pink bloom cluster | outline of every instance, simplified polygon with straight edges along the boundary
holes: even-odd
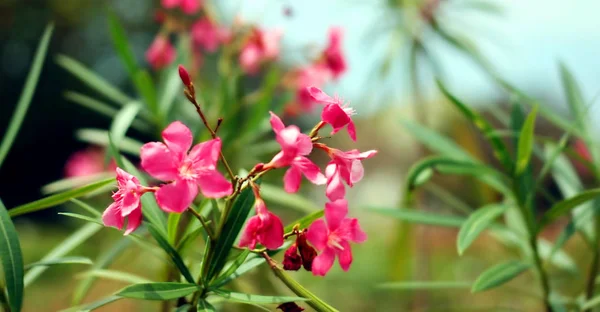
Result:
[[[106,168],[104,164],[105,158],[105,152],[103,148],[97,147],[89,147],[89,148],[75,152],[67,159],[64,171],[67,178],[87,176],[109,171],[113,171],[117,168],[114,159],[110,161]]]
[[[325,220],[318,220],[309,227],[306,238],[320,253],[314,260],[310,266],[314,275],[325,275],[331,267],[337,255],[341,268],[347,271],[352,261],[350,242],[361,243],[366,239],[366,234],[361,230],[357,219],[348,218],[348,204],[345,198],[345,185],[351,187],[363,178],[362,160],[372,157],[377,153],[373,150],[361,153],[357,149],[346,152],[329,147],[322,143],[314,143],[312,137],[301,132],[297,126],[285,126],[278,116],[271,113],[271,125],[281,149],[268,164],[258,164],[252,171],[264,171],[280,168],[288,168],[284,176],[283,184],[286,191],[291,193],[298,192],[302,176],[314,184],[319,185],[326,184],[326,195],[332,201],[325,206]],[[256,206],[257,215],[251,218],[243,233],[239,246],[254,248],[258,242],[269,249],[275,249],[283,245],[283,239],[280,239],[283,232],[283,226],[279,218],[267,210],[264,202],[260,197],[258,191],[254,191],[257,197]],[[322,120],[317,129],[326,124],[332,125],[333,134],[346,127],[351,139],[356,139],[355,129],[351,117],[354,111],[342,103],[340,99],[330,97],[316,87],[309,87],[307,91],[312,97],[314,101],[325,105],[322,114]],[[313,150],[313,146],[326,151],[331,159],[323,174],[318,166],[307,157]],[[302,244],[295,243],[286,253],[288,266],[298,268],[298,257],[296,251]]]

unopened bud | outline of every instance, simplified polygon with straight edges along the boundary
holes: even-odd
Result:
[[[292,246],[285,252],[283,262],[283,266],[284,270],[289,270],[296,271],[300,269],[302,265],[302,259],[300,255],[298,255],[297,248],[296,244],[292,244]]]
[[[191,81],[190,77],[186,69],[181,65],[178,66],[179,75],[183,83],[186,87],[188,87],[192,84]]]
[[[303,267],[308,271],[312,271],[312,264],[314,259],[317,255],[316,251],[313,247],[309,245],[307,241],[305,232],[300,232],[297,236],[296,243],[298,247],[301,258]]]
[[[284,312],[299,312],[304,311],[304,308],[303,308],[299,306],[294,302],[287,302],[279,305],[279,306],[276,308],[281,310]]]

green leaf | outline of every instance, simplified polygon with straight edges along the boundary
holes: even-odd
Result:
[[[512,260],[492,267],[482,273],[474,283],[471,289],[473,293],[488,290],[500,286],[513,279],[526,270],[530,268],[530,265],[516,260]]]
[[[459,255],[462,255],[464,252],[471,244],[494,220],[505,212],[507,208],[507,206],[503,204],[491,204],[480,208],[469,216],[467,220],[462,225],[459,232],[457,240],[457,248]]]
[[[307,303],[318,312],[337,312],[338,310],[332,307],[325,302],[321,299],[305,288],[295,280],[288,275],[284,270],[276,266],[272,268],[273,273],[294,293],[302,298],[308,299]]]
[[[474,161],[474,159],[471,155],[449,138],[442,135],[416,122],[406,119],[401,120],[401,122],[406,129],[420,142],[424,144],[427,148],[440,154],[454,159],[466,161]]]
[[[99,218],[95,218],[79,214],[75,213],[60,212],[57,214],[61,215],[82,220],[100,225],[104,225],[101,219]]]
[[[4,282],[8,296],[9,305],[12,311],[21,311],[22,301],[23,303],[24,273],[23,259],[19,239],[13,223],[2,201],[0,199],[0,250],[2,267],[4,274]],[[2,288],[0,291],[4,291]]]
[[[291,223],[287,225],[284,229],[284,233],[286,233],[292,231],[295,226],[298,225],[300,229],[303,229],[308,227],[314,221],[324,216],[324,210],[322,209],[318,211],[316,211]]]
[[[581,307],[581,311],[587,311],[591,309],[600,305],[600,295],[592,298],[584,303],[583,304]]]
[[[298,210],[300,212],[307,213],[311,213],[315,211],[322,209],[317,206],[311,201],[300,195],[296,194],[291,194],[286,192],[279,187],[263,183],[262,183],[260,187],[261,196],[268,202],[272,202],[282,206]]]
[[[162,249],[167,253],[173,262],[180,272],[189,283],[195,283],[194,279],[191,274],[180,255],[159,232],[154,225],[150,224],[148,227],[149,232],[154,238]]]
[[[68,257],[58,258],[46,261],[40,261],[29,264],[24,267],[26,270],[36,266],[50,266],[54,265],[73,264],[86,264],[90,265],[94,263],[87,257],[73,256],[72,257]]]
[[[168,215],[167,228],[168,236],[168,240],[172,245],[176,245],[178,227],[179,222],[182,215],[181,213],[171,213]]]
[[[209,265],[207,269],[206,281],[211,281],[213,277],[220,273],[225,264],[230,250],[242,228],[247,217],[255,202],[255,198],[251,188],[246,188],[238,196],[232,206],[232,207],[214,247],[214,254],[209,260]]]
[[[224,272],[224,273],[219,276],[211,285],[218,285],[227,278],[231,276],[245,261],[249,255],[250,253],[250,249],[246,249],[240,253]]]
[[[479,129],[491,144],[496,158],[500,161],[504,168],[512,171],[512,167],[513,165],[509,154],[507,148],[500,138],[494,135],[495,130],[488,121],[479,114],[472,110],[449,92],[443,84],[438,79],[437,84],[441,91],[460,112]]]
[[[134,284],[145,283],[152,283],[153,281],[137,275],[125,272],[113,270],[96,269],[98,270],[92,270],[83,273],[79,275],[85,277],[91,276],[105,279],[115,281],[117,281]]]
[[[149,300],[160,300],[162,301],[176,299],[186,296],[201,290],[201,286],[191,283],[160,282],[155,283],[148,283],[131,285],[120,290],[117,295],[122,297],[129,298]]]
[[[124,167],[118,148],[128,129],[138,113],[142,107],[136,102],[132,102],[125,105],[114,118],[110,128],[109,135],[109,141],[110,153],[115,160],[119,167]]]
[[[113,296],[106,297],[84,305],[74,307],[67,309],[59,311],[61,312],[88,312],[94,310],[103,306],[121,299],[123,299],[123,297],[113,295]]]
[[[255,130],[261,122],[269,118],[270,105],[272,102],[274,97],[274,93],[281,81],[281,76],[280,67],[275,65],[270,67],[263,81],[260,91],[260,97],[258,101],[252,104],[252,113],[249,117],[245,129],[247,129],[241,133],[253,133]]]
[[[559,202],[554,205],[545,213],[540,222],[539,230],[563,215],[570,212],[574,208],[581,204],[600,196],[600,188],[584,191],[572,197]]]
[[[73,250],[99,231],[105,227],[95,224],[86,224],[78,230],[73,233],[60,244],[43,257],[39,262],[52,261],[62,258],[67,254]],[[25,274],[24,281],[25,288],[39,277],[48,267],[43,267],[35,267],[31,269]]]
[[[522,174],[528,167],[531,157],[533,149],[534,139],[535,122],[537,111],[537,106],[534,106],[533,110],[530,113],[525,121],[520,133],[518,144],[517,152],[516,169],[515,174],[518,175]]]
[[[147,70],[138,70],[134,78],[134,84],[138,92],[144,100],[147,105],[149,109],[154,115],[158,114],[158,108],[157,95],[155,90],[154,83],[150,74]]]
[[[380,214],[388,216],[411,223],[447,227],[461,227],[466,220],[464,218],[450,215],[442,215],[420,211],[412,209],[384,208],[369,208],[369,210]]]
[[[109,131],[97,129],[85,128],[87,129],[80,129],[76,131],[75,136],[81,141],[89,143],[106,147],[110,145],[109,135]],[[128,154],[139,156],[140,154],[140,150],[143,144],[137,140],[127,137],[123,137],[120,142],[117,146],[120,151],[130,153]]]
[[[21,205],[14,208],[9,211],[9,215],[12,217],[41,210],[47,208],[53,207],[68,201],[74,198],[80,197],[95,191],[111,184],[114,184],[116,178],[111,178],[103,180],[79,188],[56,194],[44,198],[27,204]]]
[[[304,301],[309,299],[300,297],[280,296],[269,296],[249,294],[229,291],[227,290],[220,289],[218,290],[214,290],[215,294],[228,300],[237,302],[255,304],[274,304],[287,302]]]
[[[99,218],[101,217],[101,213],[97,210],[91,206],[86,203],[76,199],[71,199],[70,201],[88,212],[94,216]]]
[[[168,116],[178,94],[182,92],[182,83],[178,73],[178,67],[175,62],[170,68],[166,74],[164,89],[163,87],[159,92],[160,96],[159,103],[159,109],[161,116]]]
[[[54,26],[50,23],[46,28],[38,46],[34,59],[18,102],[14,113],[9,123],[2,140],[0,143],[0,168],[5,159],[18,133],[20,127],[24,119],[37,85],[44,61]]]
[[[85,176],[73,177],[61,179],[50,183],[45,185],[41,188],[41,192],[45,195],[47,195],[80,187],[82,186],[112,177],[114,177],[114,173],[106,172]]]
[[[407,282],[392,282],[381,284],[376,287],[380,289],[391,290],[437,290],[454,289],[458,289],[471,288],[472,282],[450,281],[411,281]]]
[[[119,104],[123,105],[133,101],[132,99],[123,93],[117,88],[112,85],[79,62],[71,58],[64,55],[58,55],[56,58],[56,62],[62,67],[81,80],[81,81],[107,98]]]
[[[563,85],[567,98],[567,103],[573,116],[575,120],[575,124],[579,130],[583,131],[587,131],[587,126],[588,127],[586,123],[587,119],[586,115],[587,109],[585,106],[585,102],[583,98],[581,90],[576,80],[565,64],[561,62],[560,65],[560,69],[561,77]]]
[[[197,312],[215,312],[217,311],[214,306],[204,299],[200,299],[197,304]]]

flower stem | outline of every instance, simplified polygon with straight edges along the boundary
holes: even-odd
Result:
[[[593,240],[593,254],[592,263],[590,264],[590,268],[587,279],[588,277],[586,288],[586,299],[589,300],[594,297],[595,291],[596,278],[598,274],[599,270],[600,262],[600,249],[598,245],[600,240],[600,215],[595,216],[595,226],[596,234]],[[589,309],[585,311],[590,311],[593,309]]]
[[[189,206],[187,210],[192,214],[199,220],[206,232],[208,236],[211,241],[215,241],[215,238],[214,233],[213,233],[211,228],[209,227],[207,222],[205,221],[203,216],[201,215],[191,207],[190,208]]]
[[[533,235],[530,239],[529,243],[533,253],[534,259],[534,263],[539,274],[543,293],[543,298],[545,307],[545,311],[551,312],[552,311],[549,299],[550,291],[550,286],[548,278],[546,273],[543,267],[541,259],[538,248],[537,239],[536,235]]]

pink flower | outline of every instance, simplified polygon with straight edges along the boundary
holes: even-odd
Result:
[[[295,82],[297,90],[296,95],[296,101],[305,111],[310,112],[314,109],[315,101],[309,92],[307,88],[311,86],[321,87],[323,85],[330,79],[331,73],[327,67],[321,64],[315,64],[303,68],[298,71]]]
[[[158,204],[164,211],[181,213],[191,204],[198,193],[198,187],[206,198],[218,198],[230,195],[232,191],[232,185],[222,174],[217,171],[217,163],[221,148],[221,142],[219,138],[207,141],[196,145],[188,152],[192,144],[192,134],[189,128],[179,121],[174,121],[161,133],[165,143],[155,142],[146,143],[141,149],[141,167],[152,176],[160,180],[170,182],[161,186],[156,193],[156,197]]]
[[[283,238],[284,232],[283,225],[280,219],[274,214],[267,210],[265,203],[261,198],[257,196],[255,207],[256,211],[256,215],[250,218],[242,235],[239,243],[240,247],[247,247],[250,249],[254,249],[257,243],[259,243],[271,250],[279,248],[284,242]]]
[[[312,271],[314,275],[325,276],[332,266],[336,256],[342,269],[347,272],[352,262],[352,254],[349,242],[360,243],[364,242],[368,238],[361,229],[356,218],[347,218],[348,208],[347,201],[342,199],[326,204],[325,209],[325,216],[326,222],[322,219],[317,220],[310,225],[307,234],[307,239],[320,253],[314,259],[312,266]]]
[[[354,141],[356,141],[356,131],[355,126],[351,118],[351,116],[355,114],[354,110],[337,97],[332,98],[316,87],[309,87],[308,92],[316,102],[320,103],[325,105],[321,115],[322,121],[329,124],[333,127],[332,135],[336,133],[344,127],[347,126],[347,131],[350,137]]]
[[[174,61],[176,55],[176,51],[167,38],[163,36],[159,35],[155,39],[149,48],[146,53],[146,59],[151,66],[155,69],[159,69],[163,68],[167,66]]]
[[[325,175],[327,179],[326,196],[333,201],[344,198],[345,194],[345,189],[344,182],[351,187],[362,179],[364,171],[361,161],[365,159],[370,158],[376,155],[377,151],[373,150],[361,153],[356,149],[345,152],[335,149],[326,147],[329,154],[332,159],[328,164],[325,170]]]
[[[202,5],[203,1],[201,0],[162,0],[161,3],[164,8],[172,9],[178,6],[179,6],[184,13],[188,14],[192,14],[198,11],[199,9]]]
[[[218,48],[220,44],[227,41],[229,37],[229,33],[227,29],[222,29],[215,25],[207,18],[202,18],[196,22],[192,25],[191,34],[194,44],[204,50],[208,52],[215,52]]]
[[[342,74],[346,71],[347,67],[345,57],[343,53],[342,44],[343,31],[340,27],[335,27],[330,29],[329,34],[329,43],[323,54],[325,62],[328,68],[336,79]]]
[[[117,168],[113,159],[109,164],[107,170],[104,165],[105,155],[104,149],[98,147],[92,147],[74,153],[69,157],[65,165],[65,177],[79,177],[92,175],[108,171],[113,171]]]
[[[279,43],[282,33],[278,30],[264,31],[254,28],[250,36],[242,48],[239,58],[240,65],[244,72],[251,74],[257,73],[260,68],[260,65],[264,62],[275,59],[279,53]]]
[[[123,229],[124,218],[128,217],[127,229],[123,235],[127,235],[131,233],[141,224],[142,218],[142,213],[140,201],[140,196],[145,192],[145,188],[141,186],[138,179],[120,168],[116,168],[118,191],[112,195],[114,201],[103,213],[102,218],[104,225],[114,227],[118,229]]]
[[[280,118],[271,112],[271,117],[270,121],[273,129],[276,135],[276,141],[280,144],[282,151],[275,155],[269,164],[265,165],[266,167],[279,168],[291,166],[286,172],[284,178],[284,189],[288,192],[293,193],[298,191],[301,181],[302,174],[311,182],[318,185],[324,184],[326,181],[318,166],[305,156],[310,154],[313,146],[311,139],[308,135],[301,133],[300,129],[294,125],[286,127],[283,123]]]

